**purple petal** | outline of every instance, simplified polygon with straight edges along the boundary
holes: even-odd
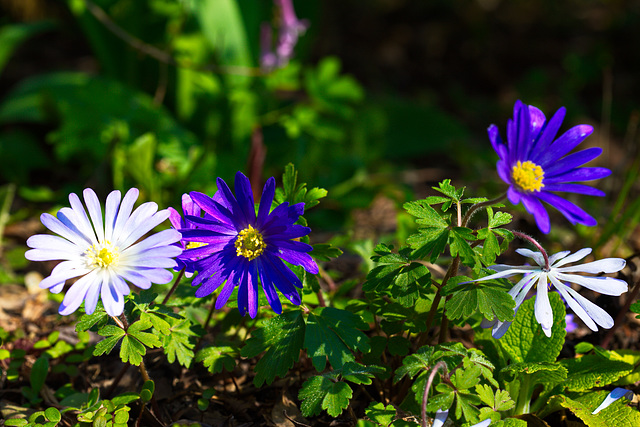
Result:
[[[256,224],[256,216],[253,195],[251,185],[249,180],[245,175],[238,171],[235,177],[235,196],[246,225],[252,225]]]
[[[547,234],[550,230],[550,223],[548,214],[546,210],[538,198],[532,196],[526,195],[528,196],[523,196],[522,200],[525,207],[528,212],[533,215],[537,225],[541,232]],[[536,193],[536,195],[540,195],[543,193]]]
[[[275,193],[275,179],[271,176],[265,183],[261,197],[257,219],[257,227],[261,230],[263,229],[263,225],[269,214]]]
[[[543,191],[538,193],[538,197],[558,210],[573,224],[580,223],[589,226],[595,226],[598,222],[582,209],[576,205],[552,193]]]
[[[534,163],[542,166],[544,171],[547,166],[554,163],[563,156],[571,151],[593,132],[593,127],[589,125],[579,125],[570,129],[561,136],[554,142],[550,146],[547,150],[540,152],[540,155],[535,157]]]
[[[606,195],[604,192],[596,188],[584,185],[578,184],[549,184],[544,186],[544,191],[563,192],[581,194],[585,195],[602,197]]]
[[[583,167],[581,168],[575,169],[565,173],[548,178],[545,178],[543,182],[545,185],[549,184],[569,182],[578,182],[596,180],[608,176],[612,173],[609,169],[597,167]]]
[[[569,155],[548,167],[544,169],[545,178],[550,178],[556,175],[559,175],[578,167],[596,158],[604,151],[598,147],[593,147]]]
[[[544,153],[552,142],[553,142],[564,119],[566,111],[565,107],[561,107],[547,123],[542,130],[537,140],[530,153],[530,158],[534,163],[538,164],[536,160],[539,156],[539,153]]]

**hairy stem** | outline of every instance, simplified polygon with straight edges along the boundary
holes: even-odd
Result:
[[[511,232],[516,236],[533,244],[540,252],[543,255],[545,263],[544,269],[549,272],[550,266],[548,254],[539,242],[538,242],[532,237],[524,233],[516,231]]]
[[[479,203],[472,205],[466,213],[462,220],[461,226],[465,228],[469,221],[475,212],[482,208],[490,206],[500,202],[507,197],[506,192],[500,196],[494,199]]]
[[[428,378],[426,382],[422,402],[422,410],[421,414],[422,418],[421,423],[422,427],[427,427],[427,421],[426,410],[428,399],[428,394],[429,390],[438,371],[442,369],[445,375],[447,374],[447,370],[446,365],[443,361],[440,361],[434,365]]]

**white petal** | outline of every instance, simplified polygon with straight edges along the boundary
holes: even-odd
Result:
[[[433,422],[432,427],[442,427],[447,419],[449,410],[448,412],[448,410],[441,411],[443,410],[439,409],[436,412],[434,421]]]
[[[531,250],[524,248],[518,248],[520,249],[516,249],[516,252],[523,256],[530,258],[531,258],[540,266],[544,266],[545,264],[544,258],[542,254],[539,252],[535,252]]]
[[[622,280],[608,277],[588,277],[570,274],[556,273],[553,275],[560,280],[577,284],[605,295],[619,296],[623,293],[628,291],[628,286],[627,282]]]
[[[61,237],[52,235],[38,234],[30,237],[27,241],[27,245],[32,248],[36,249],[49,250],[54,252],[58,250],[67,253],[74,253],[81,255],[86,248],[81,247]]]
[[[633,400],[634,394],[632,391],[622,388],[616,388],[607,395],[605,399],[591,414],[596,414],[602,410],[609,406],[614,402],[623,397],[629,400]]]
[[[81,233],[74,227],[70,228],[57,218],[47,213],[43,213],[40,218],[42,223],[50,230],[68,240],[79,246],[85,246],[89,247],[93,244],[90,237],[86,236]]]
[[[87,215],[84,207],[79,197],[74,193],[69,194],[69,200],[73,211],[75,215],[74,223],[82,233],[86,235],[91,237],[92,241],[97,241],[94,229]]]
[[[518,274],[530,273],[533,270],[524,268],[528,266],[524,266],[522,267],[515,267],[509,270],[507,270],[490,275],[477,279],[468,282],[466,283],[470,283],[474,282],[494,279],[499,278],[506,278]],[[539,270],[539,267],[534,267],[534,269]]]
[[[122,252],[138,253],[154,247],[168,246],[181,240],[181,235],[179,232],[173,229],[167,229],[154,234],[139,242],[134,245],[127,248]],[[180,255],[178,254],[173,256]]]
[[[99,241],[104,241],[104,228],[102,214],[102,209],[100,203],[96,194],[92,189],[88,188],[83,191],[84,199],[92,221],[93,225],[93,229],[96,233]]]
[[[84,300],[88,290],[92,286],[99,286],[99,275],[94,271],[77,280],[68,290],[59,309],[59,314],[64,315],[69,315],[77,310]]]
[[[489,267],[488,268],[493,270],[497,272],[501,272],[503,271],[516,269],[524,271],[531,271],[540,270],[540,266],[522,265],[524,266],[514,266],[501,264],[497,264]]]
[[[602,273],[613,273],[621,270],[626,266],[626,261],[621,258],[608,258],[574,266],[558,268],[557,271],[564,272],[579,272],[595,274]]]
[[[492,337],[495,339],[500,339],[505,334],[512,323],[512,321],[508,321],[502,322],[503,321],[498,321],[494,326],[492,329]]]
[[[565,257],[571,253],[570,251],[562,251],[560,252],[559,252],[550,256],[549,258],[549,262],[552,266],[554,263],[554,262]]]
[[[526,296],[530,290],[543,273],[536,273],[529,275],[525,276],[518,284],[520,284],[520,282],[524,282],[524,286],[521,285],[521,288],[517,294],[512,294],[510,290],[509,294],[514,298],[516,305],[516,310],[520,306],[526,297]]]
[[[546,335],[550,337],[550,331],[553,324],[553,314],[548,297],[547,284],[547,275],[541,275],[537,284],[537,296],[535,301],[534,310],[536,319],[541,326]]]
[[[104,307],[106,312],[111,316],[118,316],[123,313],[124,305],[124,299],[123,295],[119,292],[115,283],[109,282],[104,282],[101,291],[101,296]]]
[[[84,310],[85,308],[85,313],[89,315],[93,313],[95,310],[101,291],[102,280],[98,280],[99,283],[93,285],[88,288],[85,298],[85,303]]]
[[[121,247],[126,247],[132,244],[141,237],[156,226],[159,223],[155,223],[154,214],[156,214],[158,207],[156,203],[152,202],[147,202],[139,206],[131,215],[123,227],[114,244],[115,244]],[[169,213],[167,210],[167,218]]]
[[[554,286],[562,296],[566,303],[574,312],[578,317],[580,317],[587,327],[593,331],[597,331],[598,329],[596,324],[586,311],[584,309],[568,292],[569,287],[559,282],[554,276],[549,276],[550,279]]]
[[[484,420],[471,426],[472,427],[486,427],[490,425],[492,421],[491,418],[488,418]]]
[[[576,299],[576,300],[584,309],[590,318],[591,318],[600,326],[606,329],[610,329],[614,325],[614,321],[612,317],[603,309],[581,295],[570,287],[567,287],[567,292]]]
[[[135,202],[138,198],[139,192],[136,188],[131,188],[125,195],[123,199],[116,217],[113,231],[112,236],[112,243],[119,241],[123,232],[124,227],[130,216],[134,206]]]
[[[584,258],[592,252],[592,248],[584,248],[564,258],[553,265],[553,267],[557,268],[570,263],[576,262]]]
[[[121,196],[120,190],[113,191],[107,196],[105,210],[105,239],[111,243],[113,239],[113,232],[115,224],[117,217],[117,212],[120,204]]]
[[[128,257],[124,260],[121,259],[117,264],[121,267],[130,267],[135,268],[139,267],[164,268],[172,268],[178,265],[173,259],[169,258],[156,258],[134,257]]]
[[[41,261],[64,260],[79,260],[81,255],[75,250],[72,252],[66,252],[62,250],[42,249],[33,249],[26,251],[25,258],[31,261]]]
[[[39,287],[42,289],[48,289],[58,285],[62,283],[63,284],[69,279],[84,275],[89,273],[92,269],[84,268],[75,268],[60,270],[56,271],[56,268],[54,268],[50,276],[47,277],[40,282]],[[71,263],[75,265],[76,263],[72,261],[65,261],[57,265],[67,263]]]

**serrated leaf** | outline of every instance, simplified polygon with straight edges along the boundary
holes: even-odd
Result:
[[[304,344],[315,368],[319,372],[323,371],[326,365],[326,359],[336,369],[340,368],[347,362],[356,360],[352,352],[358,350],[364,353],[370,352],[369,339],[361,330],[368,330],[368,324],[357,314],[331,307],[317,307],[308,315]]]
[[[380,402],[372,402],[365,410],[365,415],[374,422],[384,427],[388,427],[392,423],[396,417],[396,409],[391,405],[386,406]]]
[[[213,374],[222,372],[224,370],[232,372],[235,367],[236,361],[237,349],[232,346],[210,346],[203,348],[196,353],[196,362],[202,362],[205,367]]]
[[[451,199],[456,202],[460,201],[464,192],[465,188],[457,189],[449,183],[452,181],[450,179],[446,179],[439,183],[437,187],[431,187],[435,190],[438,191],[447,196]]]
[[[423,346],[415,353],[408,356],[403,359],[403,365],[397,369],[394,378],[394,384],[401,380],[405,375],[412,379],[421,371],[430,369],[432,362],[432,357],[434,353],[434,347],[428,346]]]
[[[476,238],[470,229],[463,227],[454,227],[450,230],[449,237],[449,243],[452,256],[459,256],[463,264],[470,266],[477,264],[476,254],[471,247],[468,241],[474,241]]]
[[[354,362],[347,362],[339,371],[339,372],[343,379],[358,384],[363,384],[368,385],[372,383],[372,378],[374,378],[375,374],[385,372],[383,367],[373,365],[367,366]]]
[[[167,357],[168,362],[172,363],[177,359],[180,365],[189,368],[194,355],[193,349],[195,345],[193,338],[199,336],[192,329],[192,323],[186,319],[174,321],[175,324],[172,325],[168,334],[163,336],[163,342],[162,346]]]
[[[525,362],[523,363],[513,363],[501,370],[500,374],[505,374],[513,378],[520,378],[524,375],[531,375],[531,383],[536,384],[540,384],[545,383],[554,385],[564,382],[567,378],[568,369],[556,363],[546,362]]]
[[[524,362],[554,362],[559,355],[566,335],[565,326],[565,307],[559,295],[554,292],[549,292],[549,299],[553,314],[553,323],[551,337],[546,337],[535,317],[534,309],[535,297],[524,301],[521,305],[513,322],[506,333],[500,340],[500,344],[515,363]]]
[[[105,353],[109,354],[115,346],[126,334],[124,330],[114,325],[104,325],[97,333],[107,338],[97,343],[93,353],[94,356],[98,356]]]
[[[474,386],[478,383],[481,374],[481,370],[479,366],[471,363],[468,359],[465,359],[464,368],[456,370],[453,375],[450,379],[452,384],[455,386],[458,391],[468,389]]]
[[[125,363],[131,363],[132,365],[139,366],[142,361],[142,356],[146,355],[146,348],[140,341],[135,338],[128,336],[123,336],[120,351],[120,356],[121,360]]]
[[[502,321],[506,321],[512,319],[514,314],[515,302],[511,296],[504,290],[496,287],[490,282],[487,283],[483,282],[463,283],[471,279],[464,276],[458,276],[449,280],[442,292],[443,295],[451,295],[445,305],[446,313],[447,317],[452,320],[469,317],[478,310],[487,320],[492,320],[496,318]]]
[[[313,257],[319,260],[324,261],[330,261],[331,259],[339,257],[344,252],[340,249],[330,244],[313,244],[313,249],[310,253]]]
[[[484,404],[488,406],[494,411],[504,411],[512,409],[515,405],[507,390],[496,390],[495,393],[489,385],[485,384],[476,385],[476,392]]]
[[[265,381],[268,385],[278,376],[283,377],[298,359],[300,351],[305,341],[305,324],[300,311],[290,311],[266,321],[261,328],[256,329],[241,351],[242,357],[254,357],[263,352],[266,352],[260,359],[255,367],[256,375],[253,383],[259,388]]]
[[[584,391],[589,390],[595,387],[603,387],[612,383],[620,378],[625,376],[633,371],[633,365],[617,360],[611,360],[595,355],[585,355],[579,358],[560,360],[559,363],[568,370],[567,377],[563,384],[569,391]]]
[[[602,402],[608,393],[605,391],[599,391],[572,398],[562,395],[554,396],[551,400],[550,404],[558,404],[563,407],[568,409],[590,427],[608,427],[612,426],[621,427],[635,427],[640,425],[640,413],[627,406],[622,398],[615,402],[594,416],[591,412]]]
[[[158,337],[152,333],[142,332],[149,329],[153,327],[150,321],[139,320],[132,324],[127,330],[127,335],[134,338],[139,341],[143,345],[150,348],[160,347],[162,343]]]
[[[108,316],[106,312],[98,307],[95,312],[90,315],[84,314],[81,317],[78,321],[75,328],[76,332],[83,332],[88,330],[95,325],[102,327],[108,320]]]
[[[415,222],[421,225],[425,225],[430,228],[439,229],[447,228],[449,224],[445,221],[439,213],[424,200],[407,202],[402,206],[409,214],[417,218]]]
[[[347,408],[352,395],[352,390],[348,384],[340,381],[335,382],[324,376],[316,376],[308,379],[303,385],[298,395],[299,399],[303,401],[301,405],[301,412],[306,417],[320,414],[322,408],[330,415],[336,417],[341,414],[343,410]]]
[[[163,335],[167,335],[170,333],[170,329],[171,325],[158,314],[154,312],[141,312],[140,316],[140,320],[145,321],[151,323],[154,328]]]

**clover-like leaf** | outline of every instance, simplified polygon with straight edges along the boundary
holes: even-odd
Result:
[[[213,374],[222,372],[224,370],[230,372],[234,369],[238,352],[237,348],[227,345],[219,345],[215,346],[208,346],[201,349],[196,353],[196,362],[202,362],[205,367]]]
[[[303,415],[307,417],[319,414],[323,408],[329,415],[336,417],[341,414],[343,410],[347,408],[353,393],[351,388],[347,383],[340,381],[335,382],[325,376],[315,376],[306,380],[297,396],[303,401],[300,408]]]
[[[163,348],[169,363],[173,363],[177,359],[180,365],[189,368],[194,355],[193,349],[195,346],[195,338],[199,336],[194,330],[194,326],[188,319],[175,319],[171,318],[171,325],[168,334],[163,336]]]
[[[276,376],[283,377],[298,359],[305,339],[305,325],[301,311],[290,311],[268,320],[259,328],[252,332],[251,337],[241,351],[242,357],[254,357],[261,353],[265,352],[256,365],[254,383],[256,387],[260,387],[264,382],[268,384],[272,383]]]
[[[354,361],[355,357],[352,352],[358,350],[364,353],[370,352],[369,338],[361,331],[368,329],[368,324],[357,314],[331,307],[318,307],[308,314],[306,332],[304,338],[304,346],[316,370],[320,372],[325,369],[327,358],[334,369],[339,369],[347,362]]]

